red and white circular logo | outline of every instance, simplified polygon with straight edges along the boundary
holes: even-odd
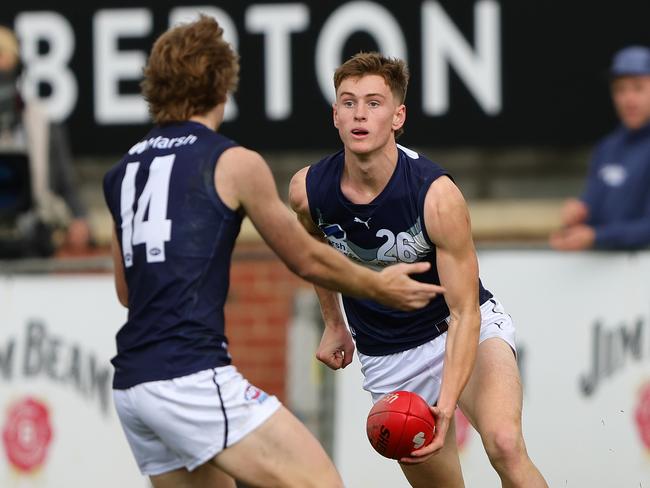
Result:
[[[15,403],[9,408],[2,434],[3,441],[6,453],[11,464],[20,471],[28,472],[42,465],[46,457],[52,434],[48,409],[43,403],[31,397],[28,397]]]
[[[639,398],[635,413],[635,418],[639,434],[642,441],[647,449],[650,449],[650,381],[642,386],[639,394]]]

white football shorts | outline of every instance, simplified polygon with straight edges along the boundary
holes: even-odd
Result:
[[[267,420],[281,405],[276,396],[271,396],[249,383],[233,365],[202,371],[175,379],[142,383],[125,390],[113,390],[114,403],[124,431],[142,474],[150,476],[160,474],[184,467],[191,471],[211,459],[224,449],[240,440]]]
[[[386,393],[401,390],[405,390],[418,393],[430,404],[434,404],[438,399],[441,384],[447,331],[429,342],[408,350],[393,354],[382,356],[368,356],[358,352],[364,379],[363,388],[371,393],[373,403]],[[507,342],[516,355],[515,330],[512,319],[504,310],[500,302],[493,297],[481,305],[481,323],[479,343],[491,338],[497,337]]]

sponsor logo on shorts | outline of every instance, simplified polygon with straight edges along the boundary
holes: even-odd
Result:
[[[253,385],[249,385],[246,389],[245,394],[245,399],[248,401],[255,401],[259,403],[263,403],[268,397],[268,394]]]
[[[398,399],[399,399],[399,394],[395,393],[387,393],[379,400],[386,403],[391,404]]]

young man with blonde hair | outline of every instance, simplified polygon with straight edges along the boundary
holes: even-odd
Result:
[[[454,414],[457,404],[481,435],[486,451],[505,487],[538,488],[547,484],[527,455],[521,428],[522,391],[515,355],[515,332],[512,320],[495,297],[480,282],[468,210],[462,194],[446,171],[420,154],[395,143],[406,119],[405,98],[409,74],[405,62],[375,53],[359,53],[338,68],[333,78],[337,96],[333,106],[333,120],[343,143],[343,149],[296,173],[290,184],[290,201],[301,222],[312,235],[325,239],[348,258],[374,269],[387,269],[400,263],[429,262],[432,268],[423,275],[423,281],[444,286],[446,291],[420,310],[404,312],[343,294],[342,301],[348,329],[335,292],[316,287],[326,327],[316,356],[333,370],[349,365],[356,345],[364,378],[363,386],[376,401],[387,392],[402,390],[416,391],[428,401],[436,418],[436,434],[432,443],[400,461],[400,466],[413,487],[462,487],[463,481],[454,432]]]
[[[278,197],[271,172],[262,157],[218,133],[228,93],[236,88],[238,77],[238,57],[222,37],[223,31],[213,19],[202,16],[198,21],[170,29],[156,40],[146,67],[142,90],[156,124],[104,177],[104,194],[115,224],[113,247],[116,287],[119,301],[129,309],[128,319],[117,335],[114,386],[115,407],[141,472],[157,487],[235,487],[235,478],[251,486],[316,487],[330,488],[343,486],[338,473],[319,443],[278,400],[253,386],[237,372],[229,357],[223,310],[228,290],[230,259],[242,219],[246,214],[275,253],[298,275],[321,286],[407,310],[425,306],[443,288],[409,279],[408,274],[426,272],[430,265],[419,263],[377,273],[353,264],[326,245],[313,241]]]

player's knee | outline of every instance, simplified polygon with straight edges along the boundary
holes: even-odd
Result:
[[[491,462],[496,468],[508,469],[517,465],[526,455],[524,440],[519,429],[501,429],[492,431],[484,435],[483,441],[485,445],[486,451]]]

